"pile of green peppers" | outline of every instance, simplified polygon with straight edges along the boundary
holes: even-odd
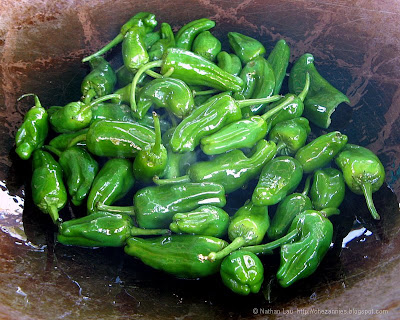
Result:
[[[32,159],[32,200],[42,212],[50,216],[57,230],[57,239],[60,244],[89,247],[123,247],[126,254],[137,258],[147,265],[185,279],[199,278],[219,273],[224,284],[235,293],[242,295],[259,292],[264,280],[264,268],[259,256],[273,253],[274,249],[280,249],[281,261],[275,280],[285,288],[313,273],[331,246],[334,229],[329,217],[340,213],[340,206],[348,190],[365,197],[368,208],[375,220],[380,218],[371,196],[385,181],[385,172],[381,162],[373,152],[361,146],[348,143],[348,137],[337,131],[327,132],[313,139],[309,138],[312,126],[328,129],[333,112],[340,103],[350,100],[318,73],[311,53],[302,54],[289,71],[290,47],[282,38],[269,52],[261,42],[246,35],[235,32],[228,33],[229,48],[222,48],[221,41],[211,34],[216,22],[206,18],[191,21],[174,33],[170,24],[163,22],[158,30],[156,17],[153,13],[139,12],[122,26],[119,35],[104,47],[82,60],[89,63],[90,71],[82,81],[81,100],[71,102],[64,106],[43,107],[37,95],[27,93],[21,97],[34,96],[34,105],[27,113],[16,135],[16,153],[24,160]],[[105,59],[104,54],[122,42],[122,66],[114,66]],[[73,207],[85,207],[86,215],[68,219],[62,210],[69,200]],[[243,200],[240,208],[229,206],[229,200],[238,196]],[[131,193],[135,195],[128,206],[118,201]],[[289,92],[282,96],[281,89],[288,73]]]

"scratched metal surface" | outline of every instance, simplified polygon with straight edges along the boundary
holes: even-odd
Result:
[[[155,319],[295,318],[300,315],[259,315],[261,309],[285,310],[289,313],[298,309],[388,309],[389,315],[368,317],[372,319],[397,319],[400,312],[400,281],[398,271],[400,267],[400,226],[396,196],[400,198],[400,1],[348,0],[331,1],[281,0],[211,1],[207,0],[141,1],[114,0],[82,1],[75,0],[47,1],[1,0],[0,5],[0,182],[0,314],[1,318],[20,319],[134,318]],[[145,268],[136,260],[124,258],[119,250],[90,250],[55,246],[50,224],[33,207],[25,193],[30,172],[29,165],[17,159],[13,151],[15,133],[30,105],[27,101],[15,102],[22,93],[36,92],[45,106],[60,105],[79,98],[80,82],[87,70],[79,61],[82,57],[102,46],[117,33],[120,25],[136,11],[154,11],[158,20],[171,23],[176,30],[185,23],[196,18],[208,17],[217,21],[215,33],[227,46],[226,33],[233,30],[258,38],[270,49],[282,37],[290,44],[292,61],[305,52],[313,52],[319,71],[350,98],[351,106],[339,106],[330,130],[338,129],[349,136],[349,141],[366,146],[378,154],[385,166],[388,186],[374,195],[378,208],[385,212],[383,221],[377,224],[369,219],[363,207],[348,202],[345,209],[349,212],[336,235],[340,250],[333,250],[314,277],[290,291],[274,289],[270,303],[261,295],[249,298],[236,297],[224,290],[216,278],[199,281],[179,281]],[[354,226],[355,216],[373,236],[366,232],[344,248],[339,245]],[[347,319],[365,319],[366,315],[350,315]],[[322,315],[309,315],[307,319],[322,319]],[[112,62],[118,63],[117,54],[111,54]],[[271,261],[271,266],[276,267],[277,261]],[[329,315],[330,319],[344,317]],[[258,307],[258,315],[252,312]]]

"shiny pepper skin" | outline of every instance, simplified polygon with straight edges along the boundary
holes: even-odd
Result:
[[[221,51],[216,57],[218,66],[225,71],[236,76],[239,75],[242,69],[242,64],[238,56],[232,53],[229,53],[225,51]]]
[[[218,251],[227,246],[227,242],[223,240],[209,236],[189,235],[172,235],[153,238],[144,239],[133,237],[127,240],[127,244],[124,249],[126,254],[138,258],[144,263],[155,269],[164,271],[179,278],[190,279],[195,279],[211,275],[217,273],[220,267],[220,262],[210,262],[202,258],[213,251]]]
[[[192,51],[197,54],[209,60],[214,62],[216,59],[216,57],[221,50],[221,42],[214,36],[208,31],[204,31],[197,35],[192,45]]]
[[[287,69],[289,63],[290,55],[290,49],[288,45],[284,39],[280,39],[275,46],[268,56],[267,60],[270,64],[273,70],[275,77],[275,86],[273,94],[279,94],[280,92],[283,81],[286,75]]]
[[[229,32],[228,35],[229,43],[236,55],[240,58],[243,63],[247,63],[252,60],[259,56],[263,56],[266,52],[265,47],[257,40],[248,36],[241,34],[237,32]]]
[[[197,20],[192,21],[180,28],[177,33],[175,39],[175,44],[177,48],[188,50],[191,50],[193,42],[195,39],[201,32],[209,30],[215,26],[215,22],[206,18],[202,18]]]
[[[344,199],[345,193],[345,183],[342,172],[334,168],[323,168],[315,171],[313,177],[313,182],[310,191],[310,196],[314,210],[322,210],[326,208],[338,208],[341,204]]]
[[[70,133],[64,133],[57,136],[51,140],[50,140],[48,144],[52,147],[55,148],[60,151],[65,151],[69,146],[73,140],[79,136],[86,135],[87,131],[88,133],[88,127],[84,129]],[[85,142],[80,142],[83,143]]]
[[[224,284],[235,293],[242,295],[248,295],[251,293],[257,293],[259,292],[264,279],[264,268],[262,263],[258,257],[253,253],[242,250],[233,252],[222,261],[220,271],[221,278]]]
[[[162,23],[160,29],[160,39],[155,42],[151,47],[148,52],[150,61],[158,60],[162,59],[162,57],[164,53],[168,48],[176,46],[175,45],[175,37],[171,27],[168,23]]]

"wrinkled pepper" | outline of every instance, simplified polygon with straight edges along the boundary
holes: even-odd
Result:
[[[253,60],[259,56],[263,56],[266,52],[265,47],[257,40],[248,36],[241,34],[237,32],[229,32],[228,35],[229,43],[234,52],[241,60],[245,64]]]
[[[338,208],[341,204],[344,199],[345,193],[345,183],[342,172],[334,168],[323,168],[315,171],[313,177],[313,182],[310,191],[310,196],[312,203],[313,208],[316,210],[322,210],[326,208]]]
[[[280,92],[283,81],[286,75],[290,57],[290,49],[285,40],[281,38],[276,44],[273,49],[270,53],[267,59],[271,66],[275,77],[275,86],[273,94],[279,94]]]
[[[107,120],[114,121],[131,122],[135,121],[132,115],[131,110],[129,106],[123,104],[107,103],[100,103],[92,107],[92,123],[97,120]]]
[[[145,29],[141,26],[137,26],[131,28],[125,35],[122,44],[122,54],[123,62],[127,69],[135,73],[140,67],[144,65],[150,61],[149,55],[147,51],[147,46],[145,41],[146,33]]]
[[[153,44],[148,52],[150,61],[159,60],[161,59],[164,53],[167,49],[175,46],[175,37],[171,27],[168,23],[162,23],[160,29],[160,39]]]
[[[238,56],[232,53],[229,53],[225,51],[221,51],[216,57],[217,61],[217,65],[223,70],[227,72],[236,76],[239,75],[242,69],[242,64]]]
[[[49,141],[48,145],[60,151],[64,151],[70,146],[71,142],[77,138],[79,136],[81,137],[87,133],[89,129],[85,127],[85,129],[70,133],[64,133],[57,136],[51,140]],[[87,144],[83,141],[82,141],[77,144],[79,145],[85,145]]]
[[[197,20],[192,21],[181,27],[178,31],[175,38],[175,43],[176,47],[182,49],[187,50],[191,50],[192,46],[194,40],[201,32],[209,30],[215,26],[215,22],[206,18],[202,18]]]
[[[191,51],[192,51],[200,56],[204,57],[206,59],[214,62],[216,59],[216,57],[221,50],[222,46],[220,41],[208,31],[204,31],[197,35],[193,42]]]

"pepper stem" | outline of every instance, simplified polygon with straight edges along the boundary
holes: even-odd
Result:
[[[111,94],[100,97],[91,102],[83,107],[80,112],[83,113],[90,109],[94,106],[104,101],[112,99],[118,99],[120,102],[121,98],[121,95],[119,94],[113,93],[115,94]]]
[[[254,99],[248,99],[240,100],[236,101],[236,104],[241,108],[247,107],[250,106],[257,104],[260,104],[273,102],[281,99],[283,97],[280,95],[274,95],[269,97]]]
[[[283,141],[279,141],[277,145],[277,149],[276,154],[280,154],[279,153],[282,149],[286,147],[286,145]]]
[[[329,217],[333,215],[338,215],[340,214],[340,210],[337,208],[325,208],[321,210],[320,209],[320,213],[324,215],[324,216],[328,218]]]
[[[243,250],[249,251],[256,254],[272,254],[272,250],[285,244],[289,242],[295,238],[298,234],[299,230],[295,229],[284,236],[276,240],[262,245],[250,246],[243,248]]]
[[[86,104],[90,104],[91,100],[95,97],[96,93],[97,92],[93,89],[89,89],[86,95],[82,97],[84,103]]]
[[[146,70],[145,73],[150,76],[157,79],[163,78],[164,77],[160,74],[151,70]]]
[[[203,258],[212,262],[219,260],[227,256],[232,252],[242,247],[246,244],[247,240],[243,237],[237,237],[226,247],[223,249],[217,252],[211,252],[206,256]]]
[[[72,139],[68,145],[68,149],[69,148],[75,145],[80,142],[85,141],[86,141],[87,134],[85,133],[77,136],[73,139]]]
[[[162,235],[169,234],[172,232],[168,229],[145,229],[136,227],[132,227],[130,230],[130,235],[133,236],[143,236],[150,235],[148,236],[158,235]]]
[[[310,188],[310,184],[312,176],[313,175],[309,175],[306,179],[304,187],[302,194],[306,196],[308,193]]]
[[[58,157],[60,157],[62,153],[61,151],[54,147],[49,145],[46,145],[42,147],[56,155]]]
[[[42,106],[39,99],[37,95],[33,93],[26,93],[28,94],[24,94],[17,99],[17,101],[19,101],[28,96],[34,96],[35,103],[35,107],[37,107],[41,108]]]
[[[302,101],[304,101],[306,96],[308,93],[310,86],[310,76],[308,72],[306,74],[306,79],[305,84],[303,89],[298,96],[301,100]]]
[[[367,206],[372,216],[375,220],[380,220],[380,216],[377,211],[374,204],[372,197],[372,187],[371,183],[365,182],[364,181],[361,185],[361,186],[364,196],[365,197]]]
[[[180,177],[168,179],[161,179],[157,176],[156,175],[153,179],[153,182],[157,185],[163,185],[179,183],[189,182],[191,181],[188,174]]]
[[[156,112],[153,111],[152,113],[153,117],[155,134],[155,141],[154,145],[152,149],[154,154],[159,155],[161,151],[162,139],[162,135],[161,130],[160,121],[159,117]]]
[[[159,67],[161,67],[163,62],[162,60],[160,60],[156,61],[150,62],[146,64],[139,68],[134,77],[132,81],[132,85],[130,99],[130,103],[132,111],[135,112],[137,111],[136,98],[136,87],[139,80],[142,74],[148,70],[152,68]]]
[[[170,77],[173,73],[174,72],[174,68],[172,67],[166,71],[162,76],[164,78]]]
[[[59,219],[59,214],[58,210],[56,206],[51,206],[49,207],[48,208],[48,213],[50,216],[54,224],[59,225],[59,224],[61,221],[60,217]]]
[[[101,203],[97,203],[96,207],[97,207],[98,210],[106,212],[115,213],[123,213],[134,216],[135,214],[134,206],[112,206]]]
[[[192,90],[192,93],[194,97],[196,96],[200,96],[207,95],[216,94],[220,92],[220,90],[216,89],[212,89],[208,90],[198,91]]]
[[[289,105],[292,103],[295,98],[295,96],[291,95],[289,97],[272,109],[268,111],[261,116],[264,120],[266,120]]]
[[[102,55],[123,41],[124,36],[120,33],[117,36],[102,48],[93,54],[82,59],[82,61],[83,63],[88,61],[94,58],[95,57]]]

